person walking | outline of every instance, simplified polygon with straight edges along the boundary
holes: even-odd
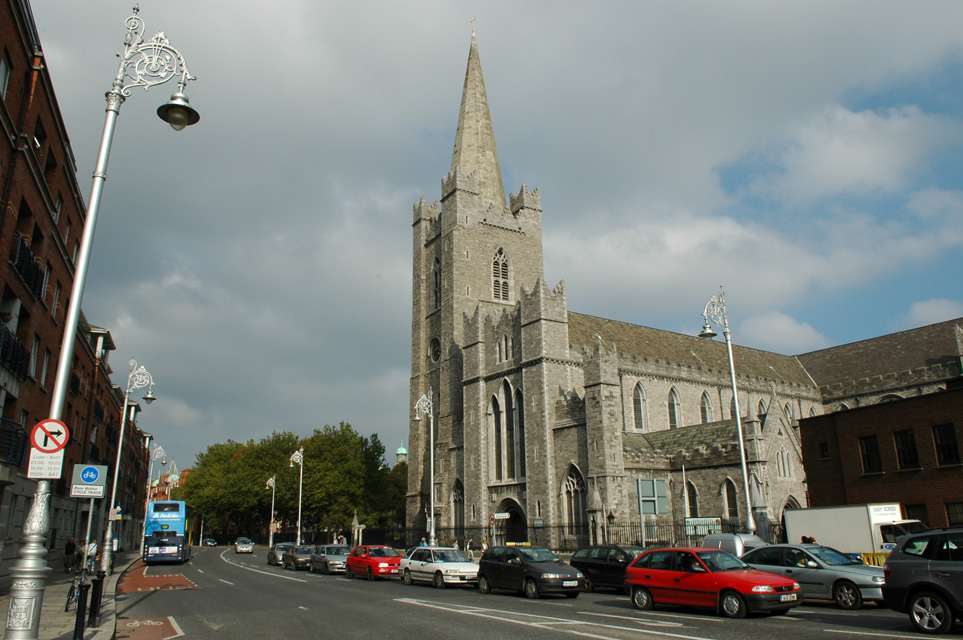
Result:
[[[468,556],[470,560],[474,560],[472,545],[473,545],[473,537],[470,536],[466,542],[466,546],[465,551],[466,555]]]
[[[77,547],[75,539],[72,537],[64,544],[63,555],[64,572],[70,573],[73,569],[76,557],[76,553]]]
[[[487,539],[483,539],[482,544],[481,551],[483,556],[486,553],[489,547],[488,546]]]

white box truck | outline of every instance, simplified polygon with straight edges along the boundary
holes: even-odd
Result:
[[[878,503],[785,510],[784,515],[788,543],[800,543],[803,536],[814,538],[816,543],[833,548],[844,553],[854,553],[858,554],[887,552],[893,549],[898,537],[927,529],[919,520],[903,520],[899,503]]]

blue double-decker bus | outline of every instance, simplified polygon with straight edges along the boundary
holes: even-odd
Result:
[[[191,548],[187,532],[187,507],[184,501],[155,501],[148,503],[145,527],[145,536],[143,548],[143,560],[145,564],[172,563],[183,563],[191,558]]]

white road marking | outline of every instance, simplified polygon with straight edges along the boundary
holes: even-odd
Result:
[[[249,571],[277,578],[289,580],[304,583],[308,582],[302,579],[274,573],[252,568],[244,565],[227,559],[224,555],[225,551],[220,556],[224,562],[233,566]]]
[[[643,613],[641,612],[637,615],[643,615],[646,617],[654,617],[677,618],[685,620],[697,620],[701,622],[712,622],[721,624],[725,624],[725,620],[706,615],[701,616],[695,615],[675,614],[651,611],[646,611]],[[602,614],[587,612],[579,612],[589,615],[605,616],[608,614]]]
[[[606,618],[629,621],[643,624],[667,627],[683,627],[683,624],[679,622],[667,621],[649,620],[643,617],[629,616],[623,616],[617,615],[596,613],[585,611],[579,611],[580,614],[585,615]]]
[[[174,635],[165,638],[162,640],[172,640],[176,638],[183,637],[185,634],[176,622],[173,617],[168,616],[168,620],[175,631]]]
[[[408,598],[400,598],[395,601],[466,615],[497,620],[513,624],[544,629],[548,629],[579,636],[595,638],[601,640],[617,640],[614,636],[602,635],[598,632],[583,631],[571,628],[565,628],[564,625],[584,627],[597,627],[603,630],[622,631],[686,640],[715,640],[706,637],[619,626],[510,611],[477,607],[458,606]],[[521,619],[515,619],[507,616],[513,616]]]
[[[890,632],[863,632],[848,630],[844,630],[824,629],[825,632],[834,633],[841,633],[849,635],[855,635],[890,638],[901,638],[913,640],[919,640],[920,636],[916,635],[911,636],[909,635],[895,635]]]
[[[220,581],[232,586],[234,586],[234,583],[227,580],[221,579],[219,579]]]

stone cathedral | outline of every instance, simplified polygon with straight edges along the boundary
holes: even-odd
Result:
[[[824,392],[803,366],[801,358],[734,346],[734,355],[750,487],[743,483],[726,344],[568,311],[564,282],[554,286],[543,280],[541,192],[523,185],[506,200],[476,41],[472,36],[450,171],[441,181],[441,199],[430,204],[424,197],[413,208],[412,370],[409,407],[431,391],[432,416],[411,410],[407,526],[426,529],[430,491],[434,492],[436,529],[459,539],[465,530],[485,531],[490,543],[528,540],[537,527],[538,542],[567,549],[597,534],[606,520],[622,523],[657,522],[682,522],[684,517],[718,518],[733,523],[746,521],[747,492],[757,523],[778,522],[784,510],[807,504],[797,420],[825,412]],[[430,487],[430,443],[433,442],[434,484]]]

